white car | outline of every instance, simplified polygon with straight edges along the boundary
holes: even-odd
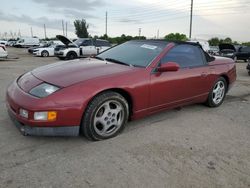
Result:
[[[63,48],[55,48],[55,56],[56,56],[60,59],[73,59],[83,57],[93,56],[98,54],[103,51],[108,49],[112,46],[111,45],[108,41],[104,40],[88,38],[80,38],[73,42],[64,36],[60,35],[56,35],[57,39],[58,39],[65,44],[65,47]]]
[[[7,41],[3,40],[0,40],[0,44],[7,46],[5,45],[7,45]]]
[[[8,53],[6,49],[5,45],[0,44],[0,58],[7,58],[8,54]]]
[[[59,47],[63,45],[54,44],[49,45],[51,46],[45,47],[44,48],[42,47],[34,49],[33,50],[33,54],[34,56],[47,57],[56,55],[54,53],[56,47]]]

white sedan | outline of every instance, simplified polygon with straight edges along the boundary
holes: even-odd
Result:
[[[8,54],[8,53],[6,49],[5,45],[0,44],[0,58],[7,58]]]
[[[56,55],[54,53],[54,51],[56,46],[57,48],[58,44],[53,44],[48,47],[40,48],[38,48],[33,50],[33,55],[43,57],[47,57]]]

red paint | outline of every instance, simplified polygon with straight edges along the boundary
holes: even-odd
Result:
[[[159,61],[175,44],[169,44],[166,48],[147,68],[139,68],[126,66],[93,59],[86,59],[69,62],[58,63],[35,69],[24,78],[22,78],[18,81],[19,87],[15,81],[10,85],[7,91],[7,105],[19,121],[30,126],[71,126],[80,125],[82,116],[89,102],[94,96],[103,91],[111,89],[120,89],[128,93],[132,100],[132,119],[140,118],[159,111],[193,103],[205,102],[209,92],[217,78],[221,76],[228,78],[230,86],[235,81],[236,77],[235,65],[232,60],[224,58],[219,58],[205,66],[194,68],[179,69],[178,71],[158,72],[154,72]],[[43,81],[62,87],[62,89],[47,97],[41,99],[34,97],[27,93],[32,88]],[[56,121],[52,122],[37,122],[32,119],[34,111],[58,111],[58,117]],[[29,111],[29,119],[27,120],[16,114],[20,107]]]

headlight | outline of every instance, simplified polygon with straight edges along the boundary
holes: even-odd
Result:
[[[29,93],[34,96],[41,98],[47,97],[48,96],[60,89],[59,87],[49,84],[45,83],[43,83],[39,85],[30,90],[30,92]]]

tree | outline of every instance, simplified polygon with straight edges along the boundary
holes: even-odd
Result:
[[[218,46],[220,43],[220,39],[216,37],[214,38],[210,38],[212,39],[208,40],[210,46]]]
[[[188,39],[186,35],[185,34],[175,33],[171,33],[169,34],[164,37],[166,40],[175,41],[187,41]]]
[[[74,23],[75,28],[75,32],[77,36],[77,37],[82,38],[88,38],[89,36],[89,34],[87,30],[88,30],[89,26],[84,19],[80,20],[75,20]]]
[[[226,43],[231,44],[232,43],[232,39],[228,37],[226,38],[225,38],[223,42]]]

